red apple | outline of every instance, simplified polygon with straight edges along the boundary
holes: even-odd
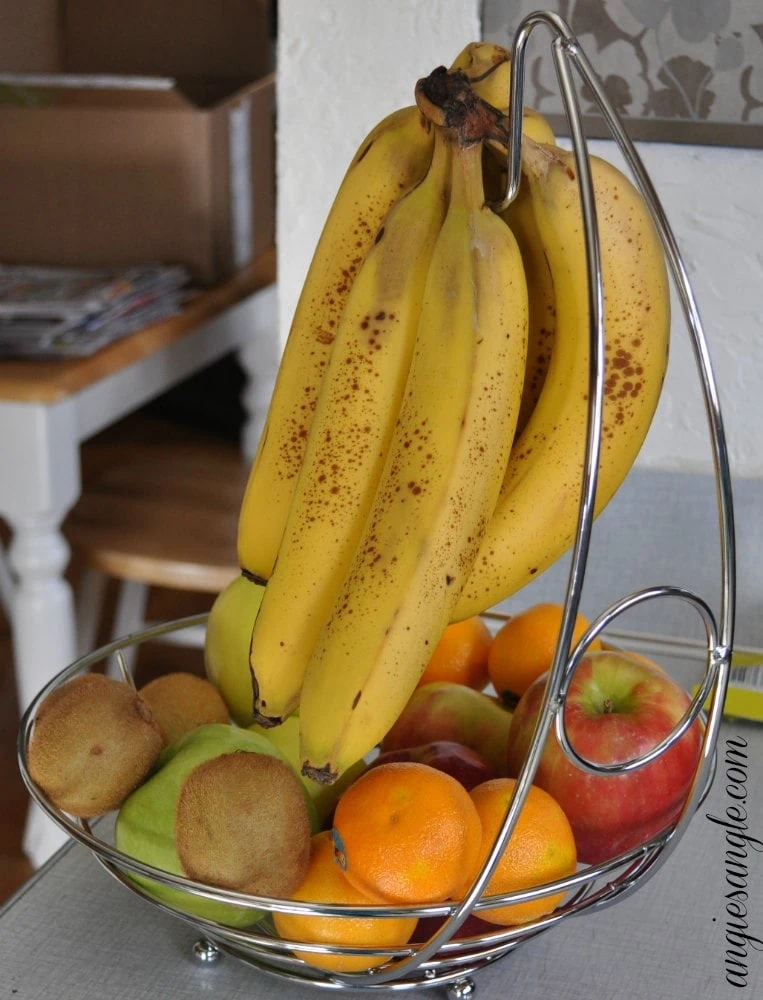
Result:
[[[424,764],[451,775],[468,791],[480,784],[497,776],[486,761],[473,749],[452,741],[438,741],[419,746],[383,752],[371,762],[370,767],[392,762],[412,761]]]
[[[533,782],[555,798],[568,817],[575,835],[579,860],[598,865],[649,839],[675,820],[686,797],[699,760],[703,728],[698,720],[667,752],[641,768],[619,775],[590,775],[567,759],[552,728]],[[621,763],[649,752],[673,730],[690,705],[690,696],[659,667],[616,651],[589,652],[581,661],[570,684],[564,712],[570,745],[582,756],[597,764]],[[528,750],[548,675],[544,674],[524,693],[515,710],[508,738],[508,774],[517,776]]]

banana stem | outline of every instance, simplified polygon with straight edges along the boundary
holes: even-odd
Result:
[[[454,145],[454,152],[452,168],[452,200],[458,204],[463,205],[468,212],[479,211],[484,205],[484,193],[482,159],[482,149],[481,144],[476,143],[468,145]]]
[[[437,125],[452,129],[457,133],[461,145],[479,143],[491,138],[504,143],[508,142],[507,119],[499,111],[477,96],[472,88],[468,76],[460,70],[450,71],[441,66],[417,82],[415,92],[416,102],[425,117]]]

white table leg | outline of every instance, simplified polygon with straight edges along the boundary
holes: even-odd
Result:
[[[73,598],[71,589],[63,574],[69,560],[69,548],[59,529],[60,523],[67,510],[58,510],[26,516],[8,516],[15,534],[8,553],[18,581],[13,606],[13,642],[20,707],[25,708],[40,689],[59,670],[76,657]]]
[[[276,285],[270,285],[253,297],[251,310],[247,318],[254,317],[250,334],[240,348],[238,356],[247,378],[247,384],[242,394],[242,402],[248,414],[242,433],[241,450],[245,459],[249,462],[253,459],[265,421],[280,361],[281,345],[278,338]]]
[[[12,611],[13,650],[18,695],[22,711],[54,674],[76,657],[75,621],[73,595],[64,574],[70,551],[59,527],[80,492],[78,445],[72,407],[66,403],[50,406],[3,404],[0,408],[0,467],[6,472],[0,479],[0,510],[14,532],[8,555],[16,580]],[[30,812],[24,844],[31,861],[39,865],[67,838],[36,809]]]

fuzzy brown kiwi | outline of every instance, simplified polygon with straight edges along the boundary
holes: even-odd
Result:
[[[208,681],[190,673],[178,672],[161,676],[151,681],[139,690],[140,695],[150,706],[155,720],[161,731],[165,745],[170,745],[182,736],[202,725],[213,723],[229,723],[229,715],[227,706],[215,686]]]
[[[135,691],[126,684],[99,674],[86,674],[64,684],[45,699],[36,716],[28,757],[29,774],[55,805],[76,817],[91,818],[119,807],[123,801],[143,780],[156,762],[163,746],[161,734],[149,707]]]
[[[182,787],[176,809],[175,824],[176,847],[183,868],[189,877],[216,886],[257,895],[288,897],[304,881],[310,857],[311,831],[304,795],[298,780],[289,766],[273,756],[251,752],[234,752],[211,759],[193,770]]]

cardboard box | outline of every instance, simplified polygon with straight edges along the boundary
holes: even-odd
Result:
[[[243,266],[274,240],[274,86],[267,0],[71,0],[0,0],[0,153],[0,262],[80,266],[119,265],[156,260],[187,265],[197,281],[212,282]]]

